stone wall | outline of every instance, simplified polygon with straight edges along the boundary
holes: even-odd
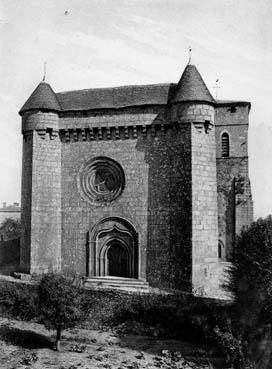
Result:
[[[219,102],[216,107],[215,112],[215,118],[216,126],[223,126],[228,124],[233,126],[238,125],[244,124],[248,125],[249,121],[248,115],[249,113],[250,108],[249,103],[236,102],[230,103],[221,103]]]
[[[218,262],[217,247],[218,227],[216,179],[215,133],[214,124],[214,109],[212,105],[201,103],[181,103],[173,106],[171,110],[171,115],[172,119],[182,126],[186,124],[190,127],[191,132],[190,136],[191,154],[188,163],[191,168],[190,178],[191,194],[191,204],[186,209],[190,217],[191,229],[191,239],[190,246],[192,269],[191,273],[192,287],[196,293],[210,295],[215,293],[218,289]]]
[[[31,131],[24,134],[23,139],[22,169],[21,201],[21,216],[22,234],[21,238],[20,259],[20,267],[21,271],[26,273],[30,273],[30,261],[31,239],[31,229],[32,209],[31,205],[32,197],[32,164],[33,142],[33,132]]]
[[[230,155],[232,157],[241,157],[248,156],[248,117],[249,111],[248,106],[237,106],[235,112],[231,112],[231,106],[225,106],[216,108],[215,119],[216,129],[215,133],[216,137],[216,157],[218,158],[222,156],[221,137],[224,132],[228,133],[229,137]]]
[[[158,135],[155,139],[150,138],[145,144],[145,150],[147,153],[147,161],[149,165],[148,206],[148,249],[147,259],[148,265],[147,272],[148,280],[151,285],[179,289],[191,289],[191,205],[191,137],[190,125],[172,127],[166,134]]]
[[[248,157],[229,158],[217,158],[217,172],[218,194],[218,212],[219,232],[218,239],[222,242],[223,250],[223,259],[230,259],[234,244],[235,238],[235,234],[239,234],[243,226],[248,226],[253,220],[253,204],[251,192],[250,183],[248,176]]]
[[[139,126],[163,123],[168,120],[169,113],[165,107],[157,105],[159,106],[149,106],[129,107],[116,110],[110,109],[100,109],[88,111],[70,112],[64,112],[60,114],[59,127],[60,130],[73,130],[88,128],[97,128],[108,127],[113,128],[117,126],[122,127],[128,127]]]
[[[62,230],[62,270],[68,273],[78,273],[82,275],[86,275],[86,266],[88,262],[86,259],[86,252],[87,236],[97,222],[107,217],[112,216],[122,217],[129,221],[140,235],[141,250],[142,254],[141,260],[145,260],[147,226],[146,222],[147,216],[147,195],[148,168],[144,160],[144,154],[135,150],[137,140],[129,140],[111,141],[102,141],[71,142],[62,144]],[[77,185],[77,180],[80,168],[86,161],[99,156],[109,157],[121,165],[125,173],[126,185],[124,190],[121,196],[111,203],[98,205],[91,204],[83,199],[80,195]],[[145,265],[141,264],[140,278],[145,278]]]
[[[216,145],[217,167],[218,203],[218,215],[219,233],[218,237],[222,248],[222,259],[230,261],[235,239],[235,234],[238,234],[243,226],[249,225],[253,220],[253,205],[249,178],[248,175],[248,121],[249,108],[248,104],[234,104],[220,106],[216,108]],[[221,136],[226,132],[229,136],[229,157],[222,157]]]
[[[60,270],[61,262],[61,150],[60,141],[58,136],[53,138],[48,134],[43,138],[34,130],[33,155],[33,171],[36,175],[32,179],[32,222],[31,242],[32,246],[31,253],[31,273],[41,272],[56,271]]]
[[[114,110],[101,110],[86,112],[64,112],[59,115],[34,111],[23,116],[23,134],[22,213],[23,232],[21,254],[21,269],[26,272],[40,273],[58,269],[65,273],[86,276],[93,272],[89,265],[94,257],[90,237],[98,223],[108,218],[124,220],[136,232],[139,249],[137,276],[156,287],[195,290],[208,294],[217,289],[221,267],[218,263],[218,224],[219,228],[219,238],[227,247],[224,255],[228,257],[233,243],[235,231],[240,230],[241,226],[249,224],[252,218],[252,201],[248,177],[247,136],[248,109],[246,105],[238,106],[234,113],[228,106],[219,106],[216,110],[214,128],[214,109],[210,104],[176,104],[171,111],[161,106],[137,107]],[[108,158],[119,164],[124,171],[125,183],[120,196],[108,202],[89,201],[80,187],[82,170],[93,158]],[[230,134],[230,158],[221,158],[221,134],[226,131]]]
[[[196,293],[211,295],[215,293],[218,289],[218,270],[217,266],[218,262],[217,246],[218,240],[218,226],[216,176],[215,140],[214,129],[212,125],[209,130],[205,130],[204,125],[201,129],[193,124],[192,127],[192,251],[193,273],[192,275],[193,287]]]
[[[189,103],[175,104],[171,109],[171,117],[172,121],[177,121],[180,123],[196,122],[203,123],[206,121],[214,122],[214,110],[213,106],[203,103],[193,103],[187,102]]]
[[[62,270],[68,273],[76,273],[84,275],[88,272],[88,263],[86,249],[89,234],[97,222],[107,217],[120,217],[125,219],[133,225],[139,235],[140,263],[140,278],[149,280],[149,284],[164,287],[181,287],[185,280],[188,286],[190,278],[191,267],[190,258],[190,217],[187,210],[191,203],[190,176],[190,130],[171,127],[164,121],[166,127],[160,127],[153,130],[149,123],[152,111],[138,108],[138,119],[135,115],[135,110],[123,115],[108,114],[108,121],[116,120],[113,128],[120,124],[119,140],[111,130],[109,135],[97,132],[93,133],[93,138],[88,131],[85,139],[79,134],[75,141],[69,133],[69,140],[63,139],[62,146]],[[80,194],[77,185],[80,168],[84,163],[95,157],[109,157],[121,165],[124,171],[126,184],[121,196],[109,204],[94,205],[88,202]],[[141,124],[136,133],[129,128],[126,137],[123,126],[132,121]],[[156,108],[152,112],[156,125],[159,117],[164,117],[164,111]],[[65,123],[61,121],[61,127],[68,127],[73,124],[65,116]],[[87,123],[79,119],[77,127]],[[143,128],[146,124],[147,132]]]
[[[22,198],[22,216],[23,232],[21,254],[21,270],[33,273],[41,273],[56,270],[60,270],[60,264],[61,256],[60,252],[61,232],[61,184],[60,180],[61,172],[61,148],[59,136],[55,134],[53,127],[57,126],[58,120],[57,114],[51,113],[32,112],[34,113],[24,115],[22,128],[24,136],[23,153]]]

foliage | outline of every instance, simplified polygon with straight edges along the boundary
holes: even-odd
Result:
[[[19,219],[7,218],[1,223],[0,229],[0,233],[4,236],[5,241],[7,239],[13,239],[20,238],[21,234],[21,223]]]
[[[81,319],[81,313],[80,309],[81,299],[81,290],[78,288],[72,285],[71,281],[65,278],[64,276],[56,274],[50,274],[43,276],[38,287],[39,306],[39,310],[41,317],[41,319],[47,329],[55,329],[60,326],[64,329],[72,327]]]
[[[40,321],[44,324],[47,329],[57,330],[57,346],[61,336],[61,332],[65,329],[74,327],[83,317],[81,308],[82,292],[80,288],[73,285],[71,280],[67,279],[62,275],[58,274],[48,274],[43,276],[38,286],[38,292]]]
[[[142,294],[129,293],[121,291],[97,290],[82,290],[73,286],[72,282],[59,275],[46,275],[41,280],[38,287],[16,283],[0,282],[0,295],[1,313],[10,316],[25,320],[33,319],[44,324],[48,329],[66,329],[84,321],[85,328],[99,329],[112,328],[121,334],[125,333],[148,334],[158,337],[184,339],[193,343],[208,345],[219,350],[228,358],[232,349],[239,340],[235,340],[236,335],[230,336],[226,322],[230,316],[231,306],[227,303],[182,294],[172,295],[148,293]],[[216,327],[220,327],[218,333]]]
[[[226,359],[226,363],[230,365],[234,368],[243,368],[246,361],[245,354],[245,350],[246,344],[241,335],[234,335],[229,326],[227,330],[223,330],[217,326],[214,330],[215,337],[217,338],[217,342],[219,345]]]
[[[249,337],[256,328],[260,322],[265,323],[272,323],[271,319],[272,305],[272,217],[270,215],[265,219],[260,219],[255,222],[248,228],[243,229],[240,235],[237,239],[235,250],[233,256],[233,264],[230,270],[230,279],[227,287],[233,294],[235,298],[235,308],[239,323],[244,334]]]
[[[34,319],[38,315],[37,308],[37,292],[36,287],[27,285],[16,283],[8,283],[1,280],[0,287],[0,310],[2,315],[19,319],[26,321]]]
[[[148,293],[140,294],[133,294],[117,291],[103,291],[85,291],[84,303],[91,309],[91,315],[92,319],[86,323],[93,328],[100,328],[104,326],[108,326],[119,331],[119,329],[132,332],[134,328],[137,333],[141,330],[143,334],[149,334],[153,335],[155,330],[158,336],[188,340],[194,343],[204,343],[211,338],[213,330],[223,315],[222,311],[227,311],[231,308],[213,300],[197,298],[190,295],[180,294],[172,295]]]
[[[233,255],[232,265],[229,271],[229,281],[226,287],[234,296],[234,301],[232,317],[232,326],[234,326],[236,331],[232,335],[232,339],[228,336],[226,331],[221,334],[221,343],[225,345],[229,351],[235,342],[241,353],[246,357],[251,357],[259,341],[263,339],[266,327],[271,326],[272,320],[272,216],[263,219],[259,219],[251,224],[251,226],[242,230],[241,234],[237,237],[235,249]],[[244,342],[248,342],[247,347]]]

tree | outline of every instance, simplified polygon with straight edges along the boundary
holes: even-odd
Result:
[[[272,217],[271,215],[266,218],[257,220],[248,228],[243,229],[237,240],[233,256],[232,266],[229,271],[230,276],[227,288],[233,293],[235,300],[235,311],[236,317],[242,330],[243,335],[248,339],[253,335],[262,324],[270,324],[272,321],[272,225]]]
[[[68,328],[74,327],[83,317],[81,306],[82,292],[80,288],[73,285],[71,280],[66,279],[63,275],[51,273],[53,274],[48,274],[42,277],[38,287],[39,311],[41,321],[48,330],[56,330],[56,350],[59,351],[62,331]]]
[[[2,222],[2,223],[0,227],[0,232],[4,237],[6,239],[13,239],[20,238],[21,234],[21,223],[19,219],[7,218]]]

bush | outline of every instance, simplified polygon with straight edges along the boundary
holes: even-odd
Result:
[[[244,365],[246,360],[245,357],[245,350],[246,344],[241,335],[236,336],[232,332],[230,328],[227,330],[222,331],[219,327],[215,327],[214,332],[215,336],[220,347],[226,359],[226,363],[230,365],[234,368],[242,368]]]
[[[83,317],[81,306],[82,304],[82,292],[80,288],[72,285],[72,281],[59,274],[50,274],[43,276],[38,286],[38,294],[39,304],[38,309],[40,316],[40,320],[48,330],[56,330],[57,333],[56,338],[56,349],[59,350],[60,346],[61,334],[63,330],[74,327]]]
[[[34,319],[38,322],[43,323],[48,329],[59,330],[58,339],[63,329],[70,328],[81,323],[92,329],[111,327],[122,333],[131,333],[150,334],[167,338],[184,339],[196,344],[209,344],[213,347],[219,347],[228,358],[231,342],[236,342],[228,334],[228,322],[231,308],[229,304],[216,302],[212,300],[194,297],[190,295],[169,295],[146,293],[148,294],[133,294],[119,291],[99,290],[82,290],[72,285],[72,282],[59,275],[45,275],[37,286],[6,282],[0,283],[0,300],[1,312],[9,316],[24,320]],[[216,326],[220,327],[220,331],[216,331]],[[226,332],[228,339],[223,338]]]
[[[37,294],[37,290],[35,286],[31,286],[17,283],[9,283],[1,281],[0,284],[0,309],[1,313],[5,316],[23,320],[26,321],[31,320],[37,317],[38,313],[37,309],[38,301]]]
[[[0,224],[0,231],[2,235],[3,235],[5,240],[9,239],[13,239],[20,238],[21,234],[21,223],[19,219],[7,218]]]
[[[263,219],[259,219],[248,228],[243,229],[241,233],[237,238],[233,257],[232,266],[229,272],[229,282],[226,287],[234,296],[234,303],[232,321],[236,328],[237,333],[235,337],[248,343],[248,351],[243,344],[245,356],[249,355],[250,347],[256,346],[258,338],[257,335],[264,331],[264,326],[272,323],[272,216]]]
[[[240,325],[244,333],[249,335],[255,330],[262,320],[263,323],[271,323],[272,289],[272,217],[269,216],[265,219],[260,219],[255,222],[247,229],[242,230],[241,234],[237,239],[236,245],[233,257],[233,265],[230,269],[230,280],[228,288],[233,294],[235,299],[235,312]]]
[[[221,305],[210,300],[206,300],[188,295],[168,295],[147,293],[143,294],[133,294],[117,291],[89,291],[84,292],[84,303],[91,311],[91,320],[87,321],[88,327],[95,328],[102,328],[105,326],[109,326],[114,329],[129,332],[135,328],[135,332],[141,331],[142,334],[157,334],[164,337],[190,340],[194,343],[206,343],[208,340],[214,342],[213,329],[219,324],[224,312],[229,310],[229,306]]]

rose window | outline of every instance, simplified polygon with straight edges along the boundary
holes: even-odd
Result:
[[[96,202],[100,203],[106,202],[110,202],[117,198],[122,192],[124,188],[125,184],[125,179],[124,172],[121,166],[115,161],[109,158],[103,157],[99,157],[89,161],[83,165],[80,171],[78,178],[78,183],[80,192],[84,199],[88,201]]]

